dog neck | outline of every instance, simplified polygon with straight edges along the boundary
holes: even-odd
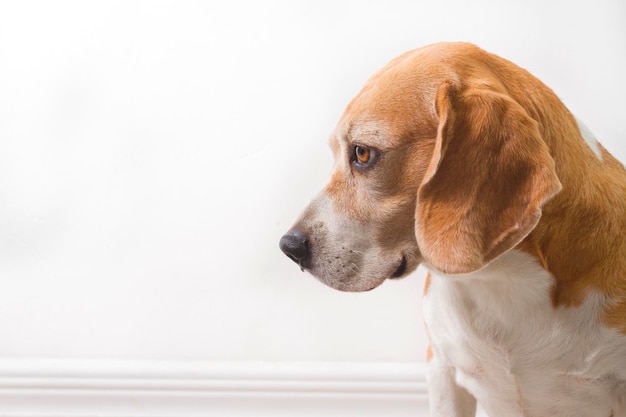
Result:
[[[554,306],[579,306],[592,291],[605,295],[609,306],[603,314],[602,321],[626,334],[626,328],[618,318],[626,316],[626,300],[619,300],[617,295],[621,288],[622,294],[626,272],[626,198],[626,173],[623,166],[599,144],[592,145],[589,131],[582,127],[559,100],[555,96],[544,98],[543,106],[531,106],[529,110],[538,121],[540,130],[554,160],[557,174],[563,186],[563,190],[544,206],[541,220],[537,226],[518,248],[532,255],[554,276],[556,281],[552,293]],[[558,131],[549,129],[559,120],[565,120],[566,126],[561,121]],[[549,113],[537,113],[536,108],[548,109]]]

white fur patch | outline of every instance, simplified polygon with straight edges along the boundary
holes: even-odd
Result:
[[[602,160],[602,154],[600,149],[598,145],[598,141],[593,133],[580,119],[576,118],[577,123],[582,136],[584,138],[588,145],[597,157]]]
[[[555,417],[626,416],[626,336],[599,324],[598,317],[606,300],[599,294],[590,294],[580,306],[553,308],[551,294],[554,278],[530,256],[512,249],[480,271],[461,275],[444,275],[432,270],[431,282],[424,300],[424,313],[434,353],[429,374],[436,375],[441,370],[454,369],[456,383],[471,393],[490,416],[550,416]],[[456,387],[439,387],[433,397],[448,396]]]

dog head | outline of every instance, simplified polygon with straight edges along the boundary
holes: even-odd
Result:
[[[304,211],[292,229],[280,239],[280,248],[292,259],[327,285],[343,291],[365,291],[376,287],[388,278],[399,278],[415,270],[421,263],[446,274],[473,272],[516,245],[530,233],[541,217],[541,208],[560,188],[552,159],[535,122],[519,104],[508,95],[502,84],[485,69],[481,49],[465,44],[439,44],[406,53],[392,61],[371,78],[347,107],[330,139],[335,162],[329,183]]]

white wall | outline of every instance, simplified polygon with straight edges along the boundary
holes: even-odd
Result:
[[[278,250],[278,239],[327,178],[332,162],[326,139],[343,108],[371,73],[405,50],[441,40],[468,40],[515,61],[543,79],[622,161],[626,161],[626,76],[626,3],[618,0],[489,2],[485,1],[405,1],[209,2],[149,1],[0,2],[0,357],[181,360],[330,361],[422,361],[425,344],[420,308],[422,272],[362,295],[334,292],[301,271]]]

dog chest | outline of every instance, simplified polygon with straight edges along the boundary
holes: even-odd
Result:
[[[601,296],[591,294],[583,305],[571,308],[554,308],[550,296],[554,278],[529,256],[521,252],[511,251],[477,273],[452,276],[440,275],[434,270],[424,300],[424,313],[434,354],[430,366],[454,367],[457,383],[470,391],[491,415],[561,415],[582,416],[593,415],[606,416],[626,405],[626,337],[598,325],[597,317],[604,301]],[[554,410],[556,398],[559,403],[559,412],[568,414],[559,414]]]

